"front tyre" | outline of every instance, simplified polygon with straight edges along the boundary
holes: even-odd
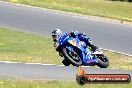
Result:
[[[82,60],[79,55],[77,51],[75,49],[75,53],[74,54],[69,51],[69,49],[65,48],[62,49],[62,53],[64,57],[64,58],[71,62],[72,65],[75,66],[81,66],[82,64]]]
[[[99,66],[101,68],[107,68],[109,65],[109,59],[105,56],[102,54],[103,55],[99,55],[97,56],[98,62],[97,66]]]

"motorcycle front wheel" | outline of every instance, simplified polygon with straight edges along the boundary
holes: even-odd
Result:
[[[62,53],[64,57],[64,58],[71,62],[72,65],[75,66],[81,66],[82,64],[82,59],[80,57],[78,52],[77,51],[76,49],[74,53],[74,54],[69,51],[69,49],[65,48],[62,49]]]

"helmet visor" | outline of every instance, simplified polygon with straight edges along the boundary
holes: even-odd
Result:
[[[57,42],[57,35],[52,35],[53,41],[56,42]]]

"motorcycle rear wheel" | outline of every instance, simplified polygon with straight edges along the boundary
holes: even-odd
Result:
[[[97,66],[99,66],[101,68],[107,68],[109,65],[109,58],[108,58],[102,54],[103,55],[99,55],[97,56],[98,62]]]

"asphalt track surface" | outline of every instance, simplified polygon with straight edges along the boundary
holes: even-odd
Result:
[[[20,79],[24,79],[41,80],[57,80],[55,79],[60,80],[75,80],[77,72],[77,67],[68,67],[53,65],[47,65],[35,64],[31,64],[15,63],[10,63],[0,62],[0,78],[5,78]],[[100,69],[88,67],[83,67],[86,71],[87,74],[130,74],[132,77],[132,71],[127,70],[113,69]]]
[[[15,29],[15,30],[25,32],[32,33],[40,35],[50,35],[52,30],[55,28],[60,28],[64,31],[67,32],[65,31],[77,30],[81,32],[85,32],[91,36],[93,41],[100,47],[120,52],[132,55],[132,46],[131,48],[132,42],[132,34],[131,36],[132,30],[132,26],[130,25],[120,24],[116,23],[106,22],[98,20],[95,20],[84,17],[82,17],[74,15],[70,15],[53,11],[43,9],[35,8],[24,6],[0,2],[0,27],[3,27]],[[68,67],[53,65],[30,64],[16,63],[10,63],[0,62],[0,78],[9,78],[30,79],[35,79],[39,80],[48,79],[55,79],[60,80],[75,79],[75,78],[77,71],[77,67]],[[87,67],[85,67],[87,73],[92,74],[94,73],[99,74],[111,74],[109,73],[116,74],[122,73],[124,74],[128,74],[132,75],[132,71],[127,70],[113,69],[99,69]]]
[[[117,23],[108,22],[104,21],[91,19],[86,17],[77,16],[77,15],[66,14],[54,11],[43,9],[30,7],[19,5],[0,2],[0,27],[5,27],[15,29],[15,30],[20,31],[32,33],[40,35],[51,35],[52,30],[55,28],[59,28],[63,30],[64,32],[68,32],[76,30],[80,32],[83,32],[90,36],[94,43],[98,46],[102,48],[111,50],[123,53],[130,55],[132,55],[132,25],[128,25]]]

